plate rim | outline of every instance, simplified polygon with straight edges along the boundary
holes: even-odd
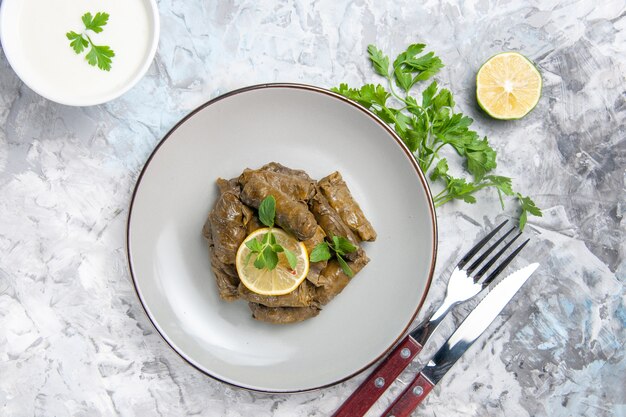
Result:
[[[126,224],[126,253],[128,270],[130,274],[134,290],[145,314],[156,331],[166,344],[186,363],[204,375],[229,386],[264,393],[298,393],[314,391],[330,387],[339,384],[360,374],[385,357],[407,332],[423,306],[430,289],[432,283],[438,252],[438,227],[432,193],[424,174],[413,155],[396,132],[376,115],[365,107],[339,94],[324,88],[307,84],[297,83],[276,82],[257,84],[239,88],[217,96],[201,104],[180,119],[160,140],[152,151],[141,169],[134,186],[130,201]],[[392,137],[407,156],[426,192],[428,208],[433,227],[433,232],[431,238],[432,255],[425,290],[410,319],[403,330],[389,346],[374,359],[356,371],[333,382],[309,388],[286,390],[265,389],[242,385],[220,378],[197,364],[174,346],[160,329],[149,311],[139,290],[133,269],[132,258],[130,247],[131,221],[135,200],[144,175],[153,158],[162,146],[177,129],[198,113],[207,107],[229,97],[251,91],[266,89],[288,89],[303,90],[320,94],[324,94],[339,100],[359,110],[379,125]]]

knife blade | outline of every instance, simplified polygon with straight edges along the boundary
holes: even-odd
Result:
[[[430,361],[405,389],[402,393],[385,411],[381,416],[390,417],[407,417],[428,394],[456,362],[489,326],[538,267],[539,263],[533,263],[511,274],[502,280],[489,292],[436,353]]]

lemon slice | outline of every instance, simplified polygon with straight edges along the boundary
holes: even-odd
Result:
[[[267,268],[259,269],[253,265],[257,254],[248,255],[252,252],[245,243],[257,237],[260,242],[270,228],[261,228],[248,235],[238,249],[236,256],[236,267],[240,280],[249,290],[262,295],[284,295],[295,290],[307,276],[309,269],[309,258],[305,245],[281,229],[273,228],[272,233],[276,239],[276,243],[293,252],[297,259],[296,268],[292,270],[283,252],[278,253],[278,263],[275,269],[269,270]]]
[[[536,106],[541,95],[542,84],[541,75],[532,62],[522,55],[516,52],[505,52],[492,57],[479,68],[476,80],[477,86],[477,101],[482,109],[494,118],[506,120],[522,118]]]

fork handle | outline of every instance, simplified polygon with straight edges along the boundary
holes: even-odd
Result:
[[[408,334],[391,352],[372,373],[342,405],[333,415],[333,417],[358,417],[363,416],[410,363],[415,356],[421,351],[422,346]]]
[[[412,382],[408,385],[399,397],[390,404],[381,417],[408,417],[430,392],[435,385],[421,373],[420,373],[415,376]]]

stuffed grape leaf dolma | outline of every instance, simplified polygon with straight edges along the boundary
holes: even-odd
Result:
[[[276,224],[295,236],[298,240],[303,241],[309,239],[315,234],[317,227],[317,223],[314,216],[308,209],[306,204],[296,200],[269,184],[261,178],[252,176],[246,183],[241,193],[241,199],[245,204],[258,209],[262,201],[267,197],[271,195],[275,198],[275,220]]]
[[[352,278],[348,277],[343,271],[337,260],[333,258],[329,261],[327,266],[322,272],[318,281],[319,286],[315,289],[316,293],[315,298],[320,305],[325,305],[329,302],[345,288]],[[356,253],[356,260],[348,262],[348,264],[355,275],[370,261],[363,250],[359,249]]]
[[[269,307],[259,304],[250,302],[248,305],[252,312],[253,318],[260,321],[279,324],[283,324],[296,323],[317,316],[320,310],[316,306],[302,307]]]
[[[377,236],[376,232],[358,204],[353,197],[343,178],[339,172],[335,172],[320,180],[318,184],[321,191],[328,201],[330,205],[339,215],[346,225],[364,241],[374,241]]]
[[[315,183],[310,179],[306,179],[284,172],[275,172],[267,170],[254,170],[246,169],[239,178],[239,182],[243,188],[250,179],[256,177],[268,183],[271,187],[276,188],[295,200],[300,201],[308,201],[315,191]]]
[[[218,183],[221,193],[213,209],[208,216],[211,232],[213,244],[213,252],[216,258],[226,264],[234,264],[237,250],[247,235],[246,225],[253,216],[253,211],[239,200],[240,190],[236,182],[219,179]]]
[[[307,307],[315,304],[315,287],[305,280],[297,288],[297,289],[287,294],[274,296],[258,294],[250,290],[244,285],[240,283],[238,290],[241,298],[250,302],[261,304],[267,307]]]
[[[275,162],[270,162],[259,169],[266,171],[268,171],[285,174],[301,178],[311,182],[314,184],[316,182],[303,170],[289,168],[279,163]]]
[[[240,189],[237,181],[218,179],[217,183],[220,195],[213,209],[209,214],[202,232],[208,243],[211,262],[219,292],[221,298],[229,301],[238,298],[238,286],[240,282],[234,265],[237,250],[247,235],[247,224],[253,217],[253,211],[239,200]]]
[[[309,202],[310,209],[319,225],[324,231],[329,238],[333,236],[345,237],[354,245],[359,247],[359,240],[356,236],[344,222],[339,215],[330,205],[326,199],[318,189],[318,191]],[[346,259],[353,260],[356,258],[356,253],[351,253],[346,255]]]

